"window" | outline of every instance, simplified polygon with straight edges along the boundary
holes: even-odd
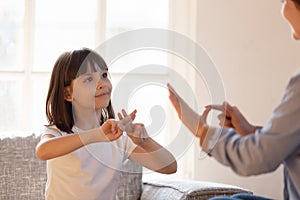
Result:
[[[0,117],[2,122],[0,126],[1,137],[5,135],[11,136],[25,133],[30,134],[34,133],[39,134],[43,131],[43,125],[47,123],[45,115],[45,102],[48,86],[50,73],[57,57],[64,51],[85,46],[92,48],[96,46],[97,0],[78,1],[66,0],[37,0],[33,1],[25,0],[3,0],[1,2],[0,19],[1,23],[0,30],[0,73],[1,79],[0,84],[1,92],[0,97],[1,105],[8,105],[6,106],[1,106],[1,113],[6,113]]]
[[[22,50],[24,43],[22,38],[24,30],[23,19],[24,21],[24,2],[16,0],[9,1],[0,1],[0,25],[1,23],[0,30],[0,70],[11,71],[22,71]]]
[[[72,50],[81,47],[95,48],[96,30],[97,4],[96,0],[75,1],[69,0],[36,0],[35,6],[34,29],[34,34],[33,71],[38,72],[44,71],[49,73],[52,69],[52,66],[59,55],[66,50]]]
[[[1,117],[0,130],[2,134],[9,132],[13,127],[18,126],[22,126],[22,113],[23,103],[22,99],[24,91],[23,87],[24,83],[24,78],[21,74],[23,70],[24,70],[22,66],[23,62],[22,51],[24,43],[22,38],[24,31],[24,27],[23,23],[24,17],[24,3],[16,0],[10,1],[1,1],[0,4],[0,68],[1,71],[0,76],[0,100],[1,108],[0,106]]]
[[[165,88],[165,84],[161,84],[162,80],[168,81],[168,70],[166,70],[168,59],[168,53],[154,49],[140,48],[129,52],[124,55],[120,55],[120,57],[112,63],[108,63],[112,75],[113,85],[118,94],[113,95],[113,104],[116,110],[120,110],[124,104],[127,110],[132,111],[134,108],[138,110],[136,121],[144,123],[146,126],[149,134],[165,146],[170,142],[170,134],[167,123],[168,94]],[[145,0],[131,0],[127,1],[119,0],[107,0],[106,19],[106,39],[112,38],[117,35],[125,32],[143,28],[153,28],[168,29],[169,25],[169,0],[155,0],[151,1]],[[118,102],[120,98],[127,103],[119,104]],[[159,70],[152,70],[153,66],[155,69]]]
[[[83,1],[61,0],[1,0],[0,5],[0,95],[1,111],[0,122],[0,137],[30,134],[34,133],[38,135],[42,133],[43,127],[47,122],[45,115],[45,101],[49,83],[50,73],[56,59],[63,51],[81,47],[88,47],[94,49],[102,42],[123,32],[144,28],[157,28],[168,29],[170,24],[170,0],[130,0],[126,1],[120,0],[87,0]],[[168,53],[151,49],[140,49],[121,56],[112,63],[108,63],[112,76],[114,91],[118,90],[122,85],[124,78],[129,78],[130,84],[136,86],[131,91],[125,89],[117,95],[125,96],[129,95],[124,104],[128,110],[138,109],[137,121],[142,122],[150,129],[149,134],[165,146],[175,137],[170,130],[176,130],[180,124],[178,123],[169,128],[169,108],[168,95],[164,85],[160,84],[161,80],[168,81],[168,70],[155,70],[136,72],[135,69],[149,65],[154,66],[168,66]],[[113,98],[115,110],[119,109],[118,105]],[[156,120],[162,117],[166,120]]]

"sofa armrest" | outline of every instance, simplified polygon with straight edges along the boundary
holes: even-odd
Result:
[[[186,180],[173,180],[175,179],[169,180],[162,179],[160,180],[150,180],[144,181],[143,186],[143,191],[141,196],[141,200],[156,199],[178,199],[182,200],[186,199],[191,200],[191,199],[196,200],[205,200],[215,196],[221,196],[219,195],[229,196],[238,193],[253,193],[249,191],[239,187],[226,184],[217,183],[211,182],[198,181]]]

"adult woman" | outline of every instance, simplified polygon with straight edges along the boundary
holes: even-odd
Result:
[[[242,115],[237,108],[231,106],[227,103],[220,105],[208,105],[202,115],[199,115],[192,110],[175,91],[169,84],[170,99],[179,116],[182,121],[190,130],[196,136],[200,138],[200,144],[204,150],[216,159],[221,163],[230,167],[237,173],[245,176],[266,173],[275,170],[280,164],[284,165],[285,188],[284,195],[284,199],[300,199],[300,125],[299,121],[300,117],[300,70],[291,79],[285,91],[284,97],[279,105],[275,109],[271,118],[264,127],[252,126]],[[287,20],[291,27],[293,38],[299,41],[300,37],[300,0],[287,0],[283,2],[282,11],[282,15]],[[225,123],[225,128],[217,128],[209,126],[206,122],[206,117],[211,109],[217,109],[224,112],[219,116],[221,124]],[[252,200],[260,197],[252,196]],[[242,197],[233,197],[237,199]]]

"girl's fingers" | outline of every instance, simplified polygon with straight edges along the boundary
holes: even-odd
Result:
[[[116,127],[115,129],[117,123],[114,122],[116,121],[112,122],[111,127],[112,134],[113,133],[117,132],[116,131]]]
[[[128,116],[127,115],[126,111],[123,109],[121,111],[124,117]]]
[[[121,119],[122,121],[123,117],[121,113],[120,113],[117,114],[120,121]]]
[[[121,129],[121,130],[125,131],[126,127],[130,124],[132,123],[132,118],[131,120],[130,116],[127,116],[125,117],[121,120],[118,122],[118,124]]]
[[[128,116],[127,112],[123,109],[121,110],[122,114],[120,113],[118,113],[118,117],[120,121],[121,120],[127,116]],[[129,114],[129,115],[132,120],[134,120],[136,116],[137,110],[136,109]]]
[[[137,110],[135,109],[134,111],[129,114],[130,118],[133,120],[134,120],[136,116]]]
[[[118,135],[121,131],[119,127],[118,126],[118,122],[117,121],[113,121],[111,125],[111,131],[114,135]]]
[[[123,131],[125,131],[128,126],[129,125],[130,125],[135,118],[136,116],[137,110],[132,111],[128,116],[127,112],[123,109],[122,108],[121,113],[119,113],[117,114],[120,121],[117,123],[119,128]]]
[[[114,136],[114,140],[115,140],[122,136],[123,132],[122,134],[122,131],[117,131],[117,132]]]

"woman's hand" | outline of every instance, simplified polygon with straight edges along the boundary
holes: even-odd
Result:
[[[206,108],[211,109],[215,109],[221,111],[222,113],[218,115],[219,122],[220,126],[224,126],[226,128],[234,128],[239,135],[244,136],[251,134],[255,132],[257,128],[261,128],[261,127],[250,124],[242,114],[239,109],[235,106],[231,106],[228,102],[225,102],[221,105],[212,105],[206,106]]]
[[[209,112],[211,108],[207,108],[203,111],[202,115],[200,115],[194,112],[188,105],[176,92],[170,84],[167,84],[167,85],[169,92],[169,98],[178,115],[179,118],[183,123],[193,134],[201,139],[202,142],[205,137],[206,133],[208,129],[207,118]]]
[[[134,143],[138,145],[142,145],[142,143],[146,141],[149,137],[143,123],[137,123],[133,124],[132,122],[135,117],[136,111],[137,110],[133,111],[129,116],[123,108],[122,113],[118,113],[118,117],[120,121],[119,123],[119,127],[123,130],[124,130]]]

